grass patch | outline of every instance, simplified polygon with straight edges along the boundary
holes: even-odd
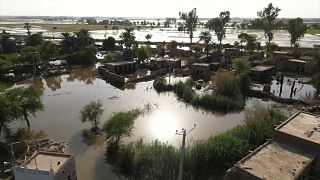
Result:
[[[316,34],[320,34],[320,29],[307,29],[306,33],[315,35]]]

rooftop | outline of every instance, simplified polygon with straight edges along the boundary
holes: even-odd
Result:
[[[259,65],[252,68],[253,71],[266,71],[270,70],[275,69],[275,66],[269,66],[263,65]]]
[[[275,129],[277,131],[291,135],[305,140],[311,142],[318,144],[320,144],[320,117],[318,116],[302,112],[299,112],[287,120]]]
[[[253,152],[238,162],[235,166],[259,178],[260,179],[296,179],[304,170],[314,160],[315,156],[309,155],[294,148],[290,146],[272,141],[268,141],[268,142],[258,148]]]
[[[289,55],[291,55],[289,51],[275,51],[272,53],[276,54]]]
[[[192,66],[210,66],[210,64],[206,63],[193,63]]]
[[[43,152],[39,152],[33,156],[21,166],[21,168],[32,169],[36,169],[44,171],[50,171],[51,168],[55,174],[61,166],[69,160],[72,156],[67,154],[53,153]]]
[[[305,60],[293,59],[288,60],[291,62],[301,63],[305,64],[307,62]]]
[[[113,66],[122,65],[129,64],[133,64],[136,62],[128,61],[114,61],[116,62],[105,63]]]

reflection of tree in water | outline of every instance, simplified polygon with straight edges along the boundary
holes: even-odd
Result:
[[[105,143],[105,139],[104,136],[100,135],[93,134],[90,130],[86,129],[82,131],[82,136],[84,144],[85,143],[89,146],[91,146],[95,148],[99,148],[104,147]]]
[[[67,77],[67,81],[76,81],[74,80],[82,81],[86,84],[93,84],[93,82],[96,78],[97,72],[96,68],[93,65],[92,67],[84,68],[76,68],[72,69],[70,73],[68,79]]]
[[[48,77],[43,80],[45,80],[47,85],[52,91],[57,91],[55,90],[61,89],[61,82],[63,81],[61,77],[62,76],[50,76],[52,77]]]

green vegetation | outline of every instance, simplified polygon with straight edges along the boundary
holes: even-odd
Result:
[[[208,31],[204,31],[206,32],[201,32],[199,36],[199,40],[200,42],[203,41],[205,46],[206,53],[207,59],[208,59],[210,48],[210,43],[212,39],[211,33]]]
[[[30,124],[29,119],[30,116],[35,116],[35,113],[40,110],[43,110],[43,106],[41,96],[41,91],[34,86],[30,86],[26,88],[18,88],[6,90],[2,89],[0,89],[0,134],[3,127],[7,125],[10,122],[14,120],[20,119],[24,119],[26,121],[28,128],[30,128]]]
[[[306,33],[316,35],[316,34],[320,34],[320,29],[308,29],[307,28]]]
[[[133,46],[136,44],[135,38],[136,38],[133,32],[133,28],[127,28],[126,27],[125,32],[121,33],[120,38],[120,43],[125,46],[125,48],[123,52],[123,59],[126,60],[133,60],[134,56]]]
[[[99,100],[97,101],[92,101],[85,105],[81,111],[80,110],[81,120],[82,123],[86,122],[90,122],[92,124],[92,128],[91,129],[95,132],[97,132],[99,128],[98,125],[99,125],[99,121],[103,113],[102,105],[103,107],[103,105],[101,101]]]
[[[193,81],[189,79],[188,81],[184,82],[179,81],[179,82],[173,85],[167,83],[165,79],[160,78],[154,81],[154,88],[159,92],[165,91],[169,91],[173,90],[174,93],[181,99],[187,103],[189,103],[195,106],[210,110],[217,110],[225,112],[235,111],[244,109],[245,101],[242,95],[241,96],[240,88],[237,81],[231,73],[219,71],[215,77],[214,82],[215,80],[216,88],[212,93],[208,93],[203,95],[198,95],[193,88]]]
[[[184,25],[184,27],[187,31],[189,33],[190,41],[190,42],[192,45],[193,33],[196,29],[198,22],[198,17],[196,13],[196,9],[192,9],[190,12],[181,13],[181,12],[179,13],[180,19],[184,20],[185,21],[183,27]]]
[[[222,47],[222,41],[224,37],[225,39],[226,29],[226,25],[230,20],[230,13],[229,11],[225,11],[220,13],[219,17],[215,18],[209,20],[206,25],[209,29],[210,30],[215,32],[215,36],[216,35],[219,42],[218,50],[220,51]]]
[[[140,115],[141,111],[139,109],[135,109],[137,110],[133,110],[124,112],[119,112],[114,114],[107,120],[103,126],[103,130],[104,130],[106,134],[106,138],[110,145],[118,145],[121,139],[122,138],[131,136],[134,125],[134,120]]]
[[[115,38],[110,36],[111,37],[109,37],[103,41],[103,43],[102,50],[107,51],[111,51],[115,50],[116,46],[115,44],[116,42]]]
[[[246,50],[251,53],[255,51],[254,50],[258,47],[255,46],[257,46],[256,39],[257,39],[256,35],[253,35],[245,33],[242,33],[238,35],[238,39],[239,39],[241,44],[244,43],[245,43],[245,50]]]
[[[269,3],[268,7],[265,8],[261,11],[257,12],[258,18],[259,19],[256,19],[254,24],[258,24],[258,26],[262,28],[264,31],[269,43],[273,40],[273,30],[274,30],[280,25],[278,24],[282,22],[280,21],[278,21],[277,18],[281,9],[280,9],[277,7],[273,7],[273,3]]]
[[[245,156],[252,150],[264,143],[266,139],[272,138],[274,126],[278,124],[286,118],[277,110],[273,109],[267,109],[257,103],[253,109],[247,110],[245,114],[245,124],[236,127],[230,130],[204,140],[196,141],[186,148],[186,153],[184,167],[184,179],[207,179],[216,174],[222,174],[225,170],[229,168],[236,162]],[[106,154],[106,160],[115,172],[128,178],[145,179],[176,179],[178,174],[179,164],[179,150],[171,145],[160,142],[156,140],[150,143],[146,143],[141,140],[128,145],[124,145],[113,151],[108,150]]]

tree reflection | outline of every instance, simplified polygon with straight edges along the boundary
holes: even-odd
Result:
[[[70,73],[68,79],[67,77],[67,81],[73,81],[77,80],[78,81],[82,81],[86,84],[88,85],[93,84],[94,80],[96,79],[97,71],[95,67],[93,65],[92,67],[82,68],[76,68],[72,69]]]
[[[43,80],[45,80],[47,85],[52,91],[57,91],[55,90],[61,89],[61,84],[63,80],[62,80],[61,76],[50,76],[52,77],[48,77]]]

